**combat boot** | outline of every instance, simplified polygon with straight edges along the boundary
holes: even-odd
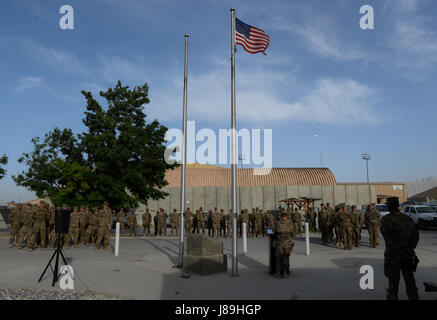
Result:
[[[96,252],[99,252],[99,248],[96,248]]]
[[[106,251],[110,251],[112,250],[108,247],[106,247],[105,249]]]
[[[10,243],[9,246],[10,249],[12,247],[12,243]]]

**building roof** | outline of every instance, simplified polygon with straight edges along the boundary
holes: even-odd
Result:
[[[270,173],[266,175],[255,175],[253,168],[239,169],[237,171],[238,186],[288,186],[311,185],[336,185],[336,180],[332,172],[327,168],[272,168]],[[197,167],[193,168],[187,166],[186,171],[186,187],[212,187],[231,186],[231,177],[232,173],[230,168],[203,168]],[[179,187],[181,182],[181,166],[175,169],[167,171],[165,178],[169,183],[168,187]]]
[[[415,195],[408,199],[420,201],[418,200],[420,199],[427,199],[427,198],[431,200],[437,200],[437,187],[435,187],[428,190]],[[429,200],[425,200],[427,201]]]

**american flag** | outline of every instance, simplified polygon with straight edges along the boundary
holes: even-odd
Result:
[[[270,40],[269,36],[262,30],[258,28],[249,25],[236,18],[235,17],[236,39],[236,44],[240,44],[247,52],[253,54],[261,52],[265,55],[265,50],[268,48]]]

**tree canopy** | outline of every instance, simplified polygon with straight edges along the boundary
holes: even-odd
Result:
[[[158,200],[168,194],[159,189],[168,184],[164,179],[166,170],[175,168],[178,164],[169,164],[164,160],[165,144],[165,134],[168,129],[156,120],[147,123],[143,108],[150,102],[148,96],[148,84],[131,89],[118,81],[116,87],[100,92],[100,96],[106,101],[107,107],[103,108],[90,92],[81,91],[87,102],[83,120],[86,131],[75,135],[71,129],[55,129],[45,134],[44,139],[38,137],[32,138],[33,152],[24,153],[18,161],[26,165],[28,169],[13,177],[15,183],[35,192],[39,198],[49,196],[54,204],[80,205],[84,204],[100,206],[106,200],[112,208],[136,207],[139,201],[147,205],[148,199]]]
[[[0,157],[0,165],[6,165],[8,162],[8,157],[5,155],[4,155]],[[0,166],[0,179],[2,179],[6,174],[6,170]]]

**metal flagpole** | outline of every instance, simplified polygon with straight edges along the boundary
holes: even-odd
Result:
[[[231,8],[231,46],[231,120],[232,128],[231,147],[231,151],[232,181],[232,228],[232,276],[238,276],[237,247],[237,224],[236,220],[237,208],[237,161],[236,138],[236,109],[235,86],[235,54],[236,50],[235,37],[235,9]]]
[[[182,163],[181,178],[180,218],[180,223],[179,227],[180,231],[179,246],[179,268],[183,268],[184,244],[184,223],[185,201],[186,172],[186,151],[187,137],[186,133],[187,129],[187,78],[188,56],[188,39],[189,35],[185,33],[185,55],[184,78],[183,108],[183,134],[182,138],[181,159]]]

